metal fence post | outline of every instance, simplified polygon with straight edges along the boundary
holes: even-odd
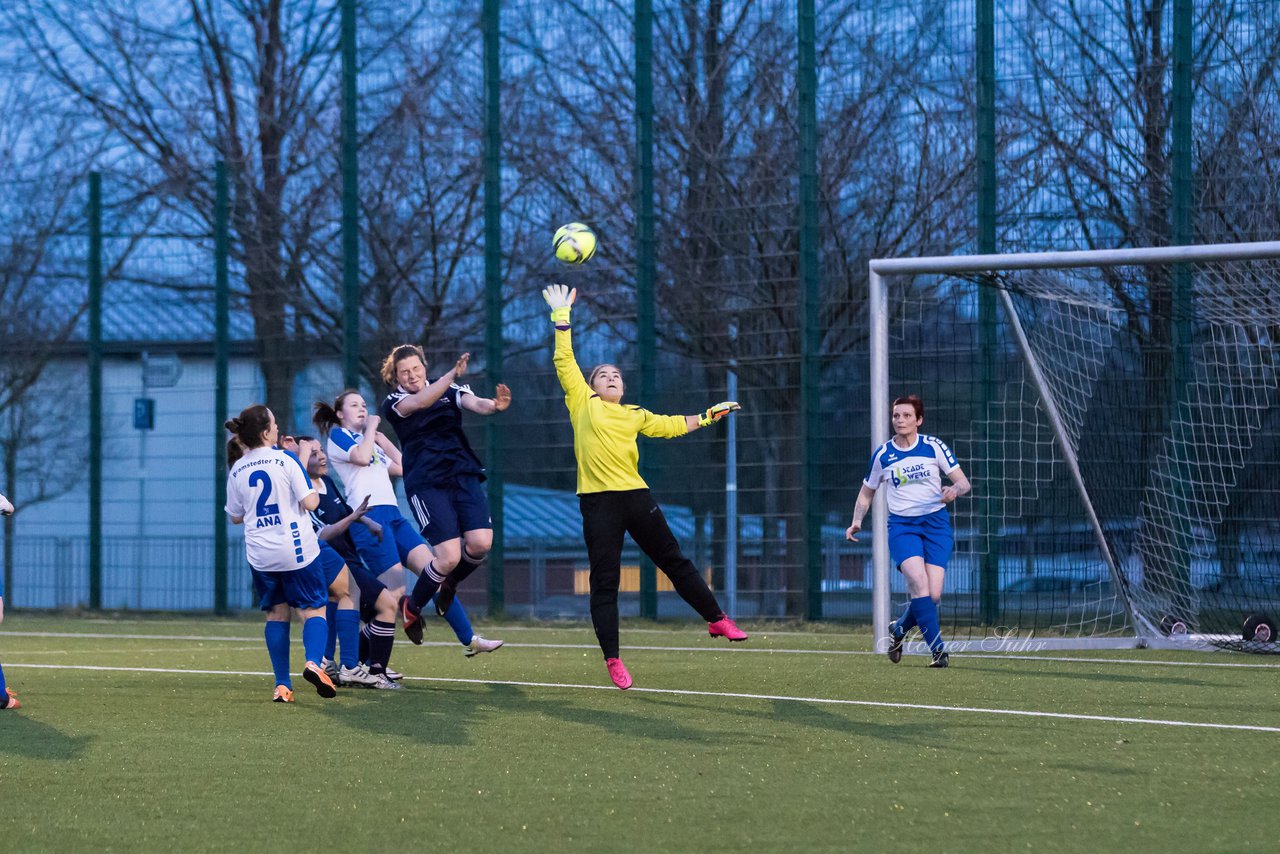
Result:
[[[980,432],[978,453],[987,467],[986,476],[978,487],[977,520],[981,554],[979,574],[980,613],[985,624],[996,625],[1000,618],[999,570],[999,540],[1000,496],[995,493],[1001,483],[1000,456],[991,433],[993,407],[1000,392],[997,374],[998,355],[997,296],[993,287],[978,285],[981,408],[977,418]],[[976,80],[977,248],[980,255],[996,253],[997,180],[995,130],[996,77],[994,0],[976,0]]]
[[[635,82],[636,156],[635,175],[636,197],[636,285],[638,354],[641,374],[640,399],[646,406],[652,406],[656,390],[656,324],[655,289],[656,263],[654,241],[653,102],[653,13],[651,0],[635,0]],[[642,554],[640,566],[640,615],[654,620],[657,616],[657,592],[656,569],[649,559]],[[642,459],[641,475],[647,477],[651,470]]]
[[[213,451],[215,463],[215,505],[213,509],[214,547],[214,609],[217,614],[225,614],[228,610],[228,541],[227,520],[225,515],[227,467],[224,449],[227,434],[224,425],[228,417],[229,381],[229,285],[228,266],[229,244],[229,195],[226,162],[219,160],[215,167],[214,245],[215,255],[215,438]]]
[[[801,371],[801,429],[803,456],[802,534],[804,541],[806,602],[805,617],[811,620],[822,619],[823,610],[821,585],[822,571],[821,532],[822,528],[820,444],[821,394],[821,298],[818,260],[820,236],[818,207],[816,18],[814,0],[798,0],[798,79],[799,113],[798,124],[799,146],[798,168],[799,178],[799,256]]]
[[[342,200],[341,229],[343,297],[343,363],[344,383],[347,388],[360,388],[360,353],[359,312],[360,305],[359,256],[357,108],[356,0],[341,0],[341,65],[342,87],[341,110],[341,154]]]
[[[500,0],[485,0],[483,17],[485,110],[484,187],[484,250],[486,309],[486,363],[490,383],[495,384],[502,380],[504,353],[503,324],[501,200],[501,129]],[[504,431],[501,418],[490,418],[485,421],[486,451],[489,460],[488,489],[494,541],[488,560],[488,599],[490,616],[505,613],[505,569],[504,565],[505,501],[503,453]]]
[[[101,174],[95,171],[89,174],[88,228],[89,330],[88,353],[89,383],[89,538],[89,608],[100,609],[102,604],[102,547],[103,525],[102,508],[103,414],[103,341],[102,318],[103,299]]]

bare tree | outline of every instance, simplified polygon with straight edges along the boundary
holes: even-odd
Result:
[[[791,589],[796,610],[804,580],[797,450],[800,335],[797,220],[796,33],[785,3],[684,4],[655,20],[655,195],[659,220],[657,298],[664,367],[682,374],[681,388],[703,378],[718,385],[728,358],[736,358],[747,410],[768,416],[742,421],[744,512],[763,514],[767,533],[781,529],[772,520],[789,519],[785,542],[770,544],[772,565],[786,567],[783,575],[747,582]],[[872,255],[952,250],[968,239],[967,199],[971,193],[972,149],[956,143],[958,112],[940,107],[954,92],[930,91],[922,71],[930,63],[957,63],[936,4],[922,3],[907,13],[915,39],[892,38],[859,22],[858,3],[824,4],[818,38],[819,66],[827,71],[843,61],[857,64],[857,85],[823,91],[819,161],[823,238],[822,313],[824,368],[863,344],[866,259]],[[633,93],[630,21],[625,15],[587,15],[583,9],[569,32],[554,32],[555,22],[532,16],[511,21],[511,42],[527,71],[515,79],[507,127],[514,140],[512,161],[521,176],[535,176],[527,192],[545,198],[539,209],[598,214],[608,232],[613,259],[633,258]],[[593,270],[587,304],[621,342],[635,336],[634,291],[626,263]],[[680,452],[685,466],[717,466],[693,448]],[[697,507],[713,496],[688,488],[684,497]]]
[[[0,367],[0,490],[14,501],[19,513],[5,518],[3,570],[7,588],[12,581],[14,536],[18,514],[64,493],[81,480],[86,445],[82,407],[64,389],[75,384],[62,377],[56,394],[47,379],[52,364],[65,352],[85,314],[83,215],[78,203],[84,200],[84,187],[76,160],[94,153],[66,117],[43,110],[33,95],[33,81],[16,65],[6,60],[0,67],[10,84],[0,95],[0,205]]]
[[[69,101],[65,109],[108,136],[113,147],[112,174],[138,197],[156,199],[207,234],[213,230],[212,161],[225,158],[230,171],[233,261],[243,274],[242,296],[252,317],[269,406],[290,413],[293,378],[308,355],[299,346],[316,332],[307,328],[309,305],[300,299],[304,285],[319,289],[312,260],[324,218],[318,212],[335,197],[336,175],[329,167],[338,99],[337,5],[295,0],[189,0],[173,4],[138,4],[125,0],[80,4],[58,0],[19,0],[5,13],[47,80]],[[209,290],[204,284],[184,288],[189,293]]]

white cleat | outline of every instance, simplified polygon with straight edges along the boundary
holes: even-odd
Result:
[[[371,687],[376,690],[403,690],[403,686],[399,683],[390,679],[384,674],[378,674],[374,676],[375,682]]]
[[[491,640],[483,638],[477,634],[473,636],[471,643],[464,647],[464,655],[469,658],[481,653],[486,653],[495,651],[504,645],[504,641],[499,639]]]
[[[337,680],[340,675],[340,670],[338,664],[334,661],[326,657],[321,659],[320,666],[323,671],[329,676],[331,680]]]
[[[403,677],[403,674],[388,668],[385,672],[386,677],[390,680],[396,682],[400,681]]]
[[[358,664],[355,668],[340,667],[337,679],[342,686],[353,685],[368,687],[375,687],[379,677],[371,673],[364,664]]]

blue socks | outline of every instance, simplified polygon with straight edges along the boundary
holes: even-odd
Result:
[[[917,621],[913,611],[911,601],[909,601],[903,613],[896,622],[898,630],[897,637],[903,637],[912,628],[917,627]]]
[[[309,662],[319,664],[323,656],[328,630],[327,620],[323,617],[317,616],[305,620],[302,634],[305,658]]]
[[[348,668],[355,668],[359,663],[359,639],[360,629],[358,615],[355,609],[336,610],[335,626],[329,627],[329,636],[339,638],[341,647],[341,666]],[[327,654],[332,659],[332,647]]]
[[[289,622],[268,620],[265,624],[264,635],[275,678],[275,683],[292,689],[289,664],[290,626]]]
[[[338,626],[336,616],[338,612],[336,602],[328,601],[326,605],[327,636],[324,657],[330,660],[334,660],[338,641]]]
[[[6,693],[6,684],[2,667],[0,667],[0,702],[7,704],[8,701]]]
[[[455,597],[444,617],[454,631],[457,638],[462,645],[469,645],[474,635],[473,628],[466,611]]]
[[[925,641],[935,655],[943,651],[943,642],[941,638],[937,605],[929,595],[912,599],[909,607],[915,621],[919,626]]]

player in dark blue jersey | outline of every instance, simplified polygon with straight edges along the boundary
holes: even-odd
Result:
[[[15,693],[7,687],[2,667],[0,667],[0,710],[8,709],[15,710],[22,706]],[[4,495],[0,494],[0,515],[7,516],[12,514],[15,508],[12,504]],[[0,573],[0,623],[4,620],[4,584],[3,573]]]
[[[429,382],[423,348],[407,344],[396,347],[382,363],[382,379],[396,389],[383,401],[380,411],[399,436],[403,456],[404,486],[413,513],[434,554],[433,561],[418,579],[411,596],[402,601],[402,615],[407,622],[417,619],[422,608],[435,597],[437,611],[447,610],[458,585],[481,564],[492,547],[492,522],[484,489],[485,469],[462,430],[462,411],[489,416],[506,410],[512,401],[509,387],[498,383],[493,398],[480,398],[467,386],[457,382],[465,373],[470,354],[463,354],[451,370]]]
[[[355,530],[344,528],[361,564],[387,589],[397,604],[406,588],[405,571],[416,571],[431,559],[429,547],[400,514],[391,476],[400,474],[400,451],[379,433],[376,441],[385,442],[386,453],[379,448],[364,465],[352,461],[353,455],[341,440],[351,443],[354,429],[362,434],[368,427],[356,413],[365,413],[364,401],[358,392],[348,389],[340,395],[335,407],[317,404],[315,424],[329,430],[329,451],[313,451],[319,471],[327,477],[322,482],[341,503],[334,508],[334,522],[352,512],[333,480],[326,475],[335,454],[346,459],[346,465],[338,469],[350,494],[372,504],[365,521],[380,524],[382,528],[375,537],[362,527]],[[468,657],[497,650],[504,644],[502,640],[485,638],[476,634],[462,603],[451,602],[441,615],[450,625]],[[396,605],[392,605],[392,616],[371,620],[369,626],[371,641],[384,644],[387,632],[393,628]],[[406,633],[414,643],[421,643],[421,620],[406,625]]]

